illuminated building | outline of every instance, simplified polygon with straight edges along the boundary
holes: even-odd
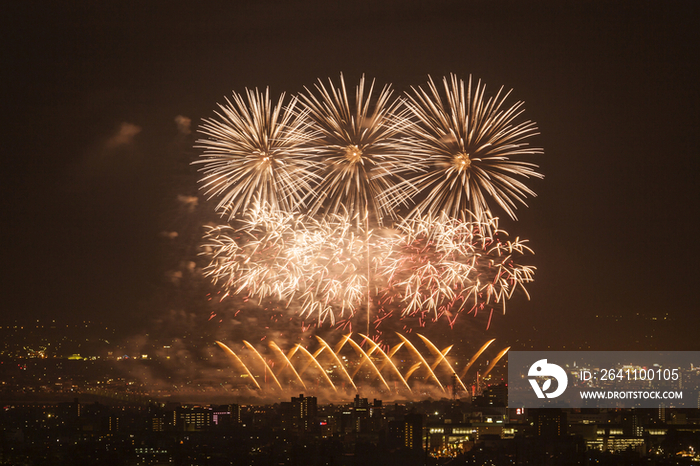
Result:
[[[212,410],[207,408],[195,407],[179,407],[174,411],[176,430],[187,431],[197,431],[209,429],[212,424]]]
[[[540,437],[560,437],[567,434],[567,428],[566,413],[557,408],[548,408],[546,409],[538,409],[531,412],[533,418],[536,435]]]
[[[306,397],[302,394],[298,397],[292,397],[290,402],[282,402],[280,405],[280,414],[281,426],[283,430],[292,431],[301,433],[311,431],[315,425],[317,414],[317,397]]]

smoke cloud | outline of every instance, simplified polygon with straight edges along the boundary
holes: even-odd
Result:
[[[160,236],[168,239],[172,240],[176,239],[179,235],[178,232],[174,231],[162,231],[161,233],[160,231]]]
[[[177,195],[177,200],[187,208],[188,212],[192,213],[198,205],[199,201],[198,196]]]
[[[187,135],[191,134],[191,119],[181,115],[177,115],[174,120],[176,124],[178,132],[183,135]]]
[[[126,122],[122,122],[120,126],[116,133],[109,138],[106,143],[106,148],[114,148],[125,145],[131,144],[136,135],[138,135],[142,130],[142,128],[134,124]]]

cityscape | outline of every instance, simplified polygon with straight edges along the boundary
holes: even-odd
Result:
[[[307,391],[292,392],[298,385],[279,387],[263,384],[264,374],[257,375],[262,387],[253,391],[217,344],[209,344],[211,358],[217,361],[216,377],[211,372],[173,378],[167,386],[143,375],[168,364],[168,355],[128,354],[128,348],[112,342],[114,330],[91,322],[65,326],[52,322],[46,325],[2,327],[3,347],[0,357],[1,443],[0,464],[15,465],[55,464],[174,465],[354,465],[358,464],[437,465],[464,464],[487,465],[593,464],[628,465],[646,464],[671,465],[694,464],[700,460],[700,409],[663,404],[657,409],[527,409],[509,406],[503,361],[497,374],[479,381],[478,375],[460,380],[470,385],[465,393],[456,377],[435,369],[446,389],[441,395],[416,389],[410,398],[388,390],[375,378],[358,385],[359,391],[342,391],[330,402],[322,376],[309,377]],[[697,383],[699,368],[686,368],[677,384]],[[344,377],[338,372],[328,371],[334,381]],[[91,342],[85,335],[101,335]],[[429,386],[429,375],[420,375]],[[490,361],[483,361],[482,373]],[[350,372],[352,360],[345,365]]]
[[[2,16],[5,134],[0,211],[3,274],[0,289],[0,466],[106,465],[515,466],[666,466],[700,464],[700,308],[695,284],[700,282],[697,132],[700,127],[700,4],[695,0],[658,1],[376,0],[361,2],[239,0],[223,3],[180,1],[11,2]]]

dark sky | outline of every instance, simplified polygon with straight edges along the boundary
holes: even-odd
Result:
[[[222,2],[215,6],[200,2],[15,2],[4,10],[2,22],[3,115],[2,226],[3,269],[0,319],[94,319],[129,330],[130,325],[148,326],[150,316],[181,306],[197,314],[201,298],[173,291],[167,272],[185,269],[202,219],[184,201],[197,194],[195,135],[179,132],[174,120],[179,114],[191,119],[193,129],[232,91],[271,86],[273,93],[297,93],[319,78],[336,77],[342,72],[353,81],[363,73],[402,92],[448,73],[481,78],[493,92],[501,86],[514,89],[511,102],[525,101],[526,117],[537,122],[542,134],[534,142],[546,151],[536,162],[546,177],[531,184],[539,196],[518,212],[519,222],[502,222],[511,235],[528,238],[535,252],[536,282],[529,287],[532,301],[516,300],[495,324],[510,339],[533,339],[543,346],[575,348],[592,342],[597,350],[635,344],[635,349],[700,349],[693,337],[700,322],[697,288],[700,281],[698,245],[699,119],[700,8],[696,1],[524,1]],[[657,325],[661,344],[640,337]],[[160,232],[179,232],[176,240],[166,240]],[[666,324],[648,319],[668,314]],[[618,323],[608,315],[625,316]]]

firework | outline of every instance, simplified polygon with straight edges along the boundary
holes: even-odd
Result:
[[[211,261],[204,274],[222,283],[229,294],[240,294],[260,300],[271,298],[287,306],[294,301],[301,317],[334,324],[337,320],[351,318],[367,295],[383,298],[402,316],[432,314],[435,321],[445,314],[452,324],[459,313],[466,310],[475,314],[480,310],[500,307],[505,312],[507,302],[519,287],[527,295],[526,285],[534,279],[534,267],[520,264],[522,257],[532,252],[523,239],[505,240],[506,233],[498,228],[497,218],[484,222],[466,222],[443,215],[437,218],[419,217],[400,223],[395,230],[382,229],[375,232],[356,231],[353,220],[346,215],[332,215],[320,220],[297,214],[289,214],[257,206],[232,226],[209,227],[204,247]],[[371,264],[365,263],[369,247],[374,252]],[[375,277],[370,286],[369,273]]]
[[[498,228],[497,219],[467,222],[442,215],[438,217],[416,217],[400,224],[391,253],[386,256],[379,269],[378,275],[387,277],[385,296],[395,294],[402,305],[401,311],[404,316],[432,312],[436,321],[443,314],[453,316],[465,309],[475,312],[487,306],[500,305],[505,313],[506,301],[511,298],[516,289],[520,288],[528,295],[524,285],[534,280],[534,267],[519,264],[520,257],[532,252],[524,240],[516,239],[512,241],[500,239],[507,234]]]
[[[232,217],[248,208],[258,198],[273,208],[291,211],[298,207],[311,190],[311,182],[314,178],[311,162],[308,158],[307,142],[315,136],[308,129],[305,112],[297,111],[297,98],[292,98],[288,105],[284,107],[284,93],[274,106],[267,88],[264,94],[256,90],[247,90],[245,96],[234,93],[232,99],[219,106],[218,119],[205,120],[199,131],[209,138],[198,140],[198,147],[204,150],[203,159],[196,162],[203,164],[202,186],[209,197],[221,196],[217,210]]]
[[[211,261],[203,272],[217,282],[221,282],[229,294],[242,294],[262,300],[270,297],[288,305],[293,301],[299,303],[301,316],[307,318],[313,316],[320,322],[327,320],[334,324],[337,318],[350,318],[368,294],[368,277],[365,259],[369,246],[367,241],[375,238],[362,230],[358,233],[353,226],[353,219],[346,215],[330,215],[320,220],[307,216],[277,211],[258,205],[231,226],[207,227],[203,249]],[[386,254],[381,252],[381,245],[376,245],[376,261],[382,260]]]
[[[256,347],[244,340],[237,353],[221,342],[216,343],[233,358],[235,370],[245,374],[257,390],[290,390],[328,387],[342,396],[341,385],[354,392],[374,387],[382,391],[410,396],[416,393],[416,387],[419,383],[422,389],[432,387],[442,394],[446,392],[446,385],[454,381],[467,391],[464,375],[458,376],[452,367],[459,359],[446,357],[452,346],[440,350],[428,337],[418,334],[428,351],[421,348],[399,333],[401,342],[386,354],[379,345],[364,335],[358,335],[369,348],[363,349],[360,340],[356,341],[351,333],[342,337],[334,352],[328,343],[317,337],[321,345],[314,351],[296,343],[287,354],[274,341],[270,341],[267,349],[262,346]],[[509,348],[504,348],[493,358],[481,377],[487,377]],[[269,383],[262,387],[256,380],[255,374],[264,374]],[[483,352],[483,347],[471,359],[470,366]],[[403,353],[397,352],[403,348]]]
[[[525,197],[536,194],[519,179],[532,177],[541,178],[536,165],[516,159],[522,156],[541,154],[543,150],[528,146],[527,140],[538,133],[536,125],[531,121],[516,122],[523,112],[522,101],[507,108],[505,102],[510,92],[504,93],[502,87],[494,97],[485,98],[486,87],[479,80],[474,87],[470,78],[466,87],[464,82],[453,75],[443,79],[444,95],[430,78],[427,91],[419,87],[409,94],[406,104],[416,122],[407,128],[414,151],[422,156],[422,171],[406,182],[425,194],[413,211],[413,215],[437,214],[443,212],[452,217],[463,217],[469,211],[479,220],[490,212],[486,197],[492,198],[511,218],[515,218],[516,203],[525,204]]]
[[[340,87],[336,88],[330,78],[327,86],[320,80],[315,86],[315,92],[308,89],[301,99],[312,123],[312,127],[318,137],[314,140],[316,163],[321,179],[315,190],[315,197],[311,206],[311,214],[321,211],[333,214],[345,211],[362,221],[371,215],[379,224],[385,216],[395,217],[395,208],[400,205],[406,205],[413,190],[404,181],[402,176],[416,169],[416,157],[409,154],[404,133],[410,122],[399,108],[400,101],[391,99],[392,91],[389,85],[385,86],[373,99],[374,81],[366,88],[364,75],[355,89],[355,99],[349,98],[344,79],[341,73]]]
[[[259,204],[231,226],[227,225],[212,227],[206,227],[203,247],[205,255],[210,258],[210,263],[204,270],[205,276],[209,276],[215,282],[222,282],[228,293],[238,294],[245,290],[248,295],[262,299],[271,296],[276,296],[280,300],[292,298],[304,273],[293,256],[298,250],[290,247],[294,240],[296,227],[304,228],[295,215],[271,210],[268,205],[263,206]]]
[[[246,91],[245,96],[234,94],[215,119],[205,121],[201,130],[209,139],[199,141],[203,153],[203,185],[210,196],[222,196],[217,209],[230,217],[231,225],[207,228],[204,248],[210,262],[204,273],[224,286],[227,296],[232,294],[272,301],[297,310],[300,317],[323,323],[349,322],[361,306],[366,306],[368,336],[373,306],[381,306],[382,317],[374,319],[376,326],[392,314],[403,317],[431,315],[434,321],[446,315],[451,325],[462,311],[475,314],[485,309],[491,313],[499,306],[502,310],[515,291],[533,280],[534,267],[520,264],[521,257],[532,252],[521,239],[506,240],[488,206],[489,196],[514,219],[516,205],[533,193],[521,179],[541,176],[534,165],[518,158],[543,153],[526,142],[538,131],[533,122],[517,122],[523,111],[521,102],[508,107],[505,102],[509,94],[500,90],[495,97],[486,98],[484,85],[445,77],[443,93],[430,78],[427,90],[419,87],[404,101],[393,99],[390,85],[377,92],[361,78],[352,99],[341,74],[339,88],[330,79],[283,106],[284,94],[274,106],[268,92]],[[419,201],[404,221],[398,213],[414,195]],[[385,221],[388,217],[396,221],[390,228]]]

